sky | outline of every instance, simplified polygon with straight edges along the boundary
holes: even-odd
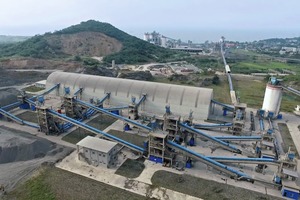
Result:
[[[250,41],[275,37],[295,37],[300,36],[300,11],[300,0],[191,0],[85,0],[0,0],[0,35],[27,35],[29,36],[62,29],[75,24],[92,19],[103,22],[107,22],[124,31],[137,37],[142,38],[144,32],[149,32],[156,31],[162,34],[175,39],[190,40],[197,42],[202,42],[206,40],[213,41],[218,41],[223,34],[227,40]]]

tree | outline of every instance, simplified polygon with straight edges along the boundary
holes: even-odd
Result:
[[[216,75],[212,78],[212,82],[214,85],[218,85],[220,83],[220,79],[219,79],[218,75]]]

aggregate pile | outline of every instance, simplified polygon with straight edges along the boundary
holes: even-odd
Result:
[[[8,88],[10,89],[4,89],[0,90],[0,107],[13,103],[17,101],[17,96],[19,93],[19,91],[13,88]]]
[[[41,138],[33,137],[35,136],[21,134],[21,136],[19,135],[20,136],[13,134],[8,134],[0,129],[0,164],[19,161],[24,161],[43,157],[50,151],[56,147],[56,145],[45,139]]]
[[[20,182],[26,181],[33,173],[41,167],[39,166],[48,165],[53,166],[57,162],[64,158],[65,156],[70,154],[75,148],[66,147],[59,144],[54,143],[43,138],[38,137],[30,134],[26,132],[9,128],[4,126],[0,126],[0,185],[4,186],[5,191],[10,191]],[[0,194],[0,200],[1,198],[1,192]]]

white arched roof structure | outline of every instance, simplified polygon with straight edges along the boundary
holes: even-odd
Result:
[[[86,101],[94,97],[101,99],[107,92],[111,93],[109,102],[111,106],[115,106],[128,105],[131,101],[132,96],[136,97],[137,101],[141,98],[143,94],[147,94],[147,97],[143,106],[139,108],[145,112],[154,113],[160,115],[165,114],[165,105],[170,105],[172,113],[183,116],[188,116],[189,112],[193,110],[193,116],[195,119],[204,120],[208,118],[211,100],[213,96],[213,89],[169,84],[160,83],[125,79],[99,76],[62,72],[54,72],[48,76],[46,84],[46,90],[58,83],[60,83],[59,95],[64,96],[64,87],[69,87],[72,94],[80,88],[83,88],[82,99]]]

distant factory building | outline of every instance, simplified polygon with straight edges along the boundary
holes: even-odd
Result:
[[[161,43],[161,38],[162,36],[157,32],[153,31],[152,33],[145,33],[144,36],[144,40],[156,45],[159,45],[160,47]]]
[[[128,105],[131,101],[131,97],[134,96],[139,100],[146,93],[146,99],[140,107],[139,105],[139,112],[154,114],[157,116],[163,116],[165,112],[165,106],[168,105],[171,107],[171,112],[176,115],[189,116],[190,111],[192,111],[195,120],[207,120],[210,110],[211,101],[213,97],[213,90],[208,88],[195,87],[160,83],[151,82],[117,78],[72,73],[62,72],[54,72],[48,76],[46,88],[48,89],[59,83],[61,84],[58,93],[59,96],[64,96],[64,87],[70,87],[70,94],[72,94],[80,88],[84,88],[81,96],[84,101],[90,101],[90,99],[97,98],[101,99],[108,93],[110,93],[109,101],[105,102],[104,107],[112,107]]]
[[[153,44],[166,48],[171,48],[175,47],[179,44],[177,40],[164,36],[157,32],[153,31],[152,33],[148,33],[148,32],[144,34],[144,40]]]
[[[115,165],[117,160],[117,143],[115,142],[89,136],[87,136],[76,144],[77,148],[78,158],[79,160],[84,161],[94,166],[103,166],[108,168]]]

